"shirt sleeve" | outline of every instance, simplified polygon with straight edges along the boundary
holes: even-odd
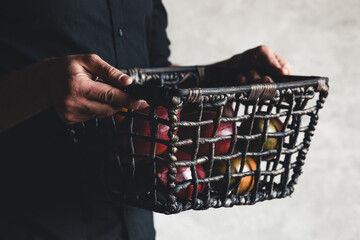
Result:
[[[167,14],[163,4],[161,0],[153,0],[152,24],[151,33],[149,44],[149,58],[151,67],[166,67],[170,65],[170,63],[168,59],[170,55],[170,50],[169,48],[170,42],[167,36],[166,30],[167,24]]]

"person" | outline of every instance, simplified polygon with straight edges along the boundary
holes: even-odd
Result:
[[[168,59],[170,42],[166,36],[167,16],[161,0],[117,0],[99,1],[91,0],[35,1],[13,0],[2,4],[0,11],[0,152],[0,189],[2,194],[0,202],[0,239],[7,240],[28,239],[65,240],[74,239],[155,239],[152,213],[145,210],[114,204],[107,199],[98,178],[99,162],[90,148],[86,159],[78,157],[79,152],[68,139],[68,125],[113,115],[123,107],[134,109],[146,107],[146,102],[132,98],[118,88],[132,83],[132,78],[117,69],[133,67],[166,67],[171,65]],[[260,46],[215,64],[216,66],[238,71],[239,84],[261,81],[271,81],[266,74],[291,74],[290,64],[266,46]],[[99,77],[107,81],[110,85],[95,81]]]

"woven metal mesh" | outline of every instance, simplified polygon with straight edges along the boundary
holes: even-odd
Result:
[[[318,121],[318,111],[322,108],[328,93],[327,79],[316,77],[279,77],[276,84],[261,84],[238,87],[222,87],[215,89],[198,88],[200,77],[204,77],[204,69],[197,67],[175,68],[139,70],[126,70],[142,85],[125,91],[134,96],[141,96],[147,100],[150,105],[148,109],[139,111],[131,111],[124,109],[113,117],[94,121],[95,128],[106,141],[100,144],[104,151],[104,164],[103,179],[112,199],[124,203],[168,214],[176,213],[190,209],[202,210],[212,207],[231,207],[235,205],[248,205],[265,200],[289,196],[292,192],[300,174]],[[86,125],[82,124],[82,132],[87,134]],[[181,88],[182,84],[194,86],[186,89]],[[227,132],[219,135],[221,131]]]

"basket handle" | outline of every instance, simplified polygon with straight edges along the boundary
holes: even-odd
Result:
[[[122,91],[130,95],[132,98],[147,101],[149,104],[160,105],[160,103],[164,104],[162,101],[169,91],[169,88],[165,87],[161,87],[149,85],[142,85],[137,83],[133,83],[127,86],[123,87],[116,86],[100,78],[94,81],[96,81],[107,84],[121,90]]]
[[[274,98],[276,94],[277,86],[276,84],[272,84],[266,83],[268,84],[254,84],[250,85],[250,91],[248,96],[247,101],[251,101],[255,100],[259,98],[260,100],[265,99],[272,99]]]
[[[315,91],[328,92],[328,78],[313,76],[289,76],[285,75],[277,76],[271,76],[275,83],[270,84],[266,83],[237,86],[225,86],[220,88],[216,86],[198,87],[201,81],[207,81],[206,78],[210,76],[216,70],[208,66],[187,66],[183,67],[146,68],[133,68],[120,70],[134,79],[134,83],[125,87],[113,86],[133,96],[133,98],[146,100],[149,104],[158,105],[164,105],[164,99],[170,96],[177,96],[182,98],[188,102],[197,102],[201,100],[203,96],[210,96],[216,94],[230,94],[242,92],[247,92],[248,96],[247,101],[252,101],[256,99],[271,99],[276,95],[277,89],[283,89],[307,86],[315,86]],[[193,86],[189,88],[167,87],[165,86],[175,86],[183,80],[187,78],[188,74],[195,76],[195,81]],[[109,83],[101,79],[96,80],[102,82],[109,84]],[[170,84],[166,84],[169,80]]]

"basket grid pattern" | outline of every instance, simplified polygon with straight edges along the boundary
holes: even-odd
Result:
[[[318,121],[318,113],[323,106],[328,93],[327,83],[323,78],[305,79],[307,83],[300,87],[298,83],[290,86],[260,84],[243,91],[236,91],[232,89],[220,89],[218,93],[195,87],[185,93],[173,91],[181,89],[177,86],[187,80],[199,84],[199,74],[186,68],[184,72],[146,73],[140,71],[133,73],[139,83],[152,82],[156,89],[166,90],[164,95],[155,92],[159,99],[153,98],[155,93],[150,93],[147,100],[150,106],[147,113],[127,110],[117,113],[128,121],[126,130],[120,129],[114,116],[108,119],[100,119],[82,126],[83,130],[90,127],[95,128],[114,143],[104,147],[106,149],[110,148],[116,161],[109,165],[117,176],[117,181],[135,188],[139,165],[142,159],[149,163],[145,171],[150,177],[146,180],[151,183],[146,192],[141,194],[130,192],[121,187],[115,188],[110,187],[110,197],[120,202],[164,213],[171,214],[191,209],[201,210],[213,207],[231,207],[235,205],[251,205],[261,201],[289,196],[294,190],[294,186],[302,172],[302,168]],[[238,194],[234,190],[238,189],[243,179],[249,179],[250,177],[254,187],[247,192]],[[149,153],[138,153],[133,139],[140,139],[150,145]],[[191,178],[180,182],[175,178],[179,168],[190,168]],[[232,133],[224,136],[215,136],[219,128],[224,123],[231,123]],[[167,166],[167,181],[165,186],[159,186],[159,166]],[[149,124],[150,134],[139,133],[134,127],[135,121]],[[282,125],[278,132],[268,131],[272,119],[281,119]],[[217,143],[229,141],[229,147],[226,153],[216,154]],[[264,149],[267,138],[277,139],[278,144],[275,149]],[[221,174],[214,174],[214,169],[218,162],[225,162],[225,171]],[[189,159],[177,159],[176,152],[188,149]],[[252,133],[257,120],[263,120],[263,130],[258,133]],[[241,163],[238,171],[232,172],[231,161],[241,158]],[[256,163],[256,169],[248,169],[246,161],[247,157],[253,158]],[[191,111],[196,113],[194,119],[182,119],[181,113]],[[190,198],[180,198],[178,192],[192,188]],[[125,135],[129,151],[125,155],[120,146]],[[157,115],[158,106],[167,108],[167,117]],[[167,126],[167,139],[159,137],[159,129]],[[234,111],[233,116],[223,116],[226,107],[230,105]],[[211,135],[204,137],[202,131],[209,125],[213,126]],[[191,137],[183,139],[179,138],[179,131],[190,131]],[[205,177],[201,177],[197,172],[197,165],[204,166]],[[245,121],[250,126],[245,133],[238,130]],[[208,154],[199,154],[199,149],[208,144]],[[259,148],[255,151],[249,147],[253,141],[259,142]],[[166,145],[166,153],[156,154],[160,145]],[[204,114],[211,110],[214,114],[212,118],[203,119]],[[221,190],[214,187],[221,182]],[[104,179],[109,172],[104,171]]]

